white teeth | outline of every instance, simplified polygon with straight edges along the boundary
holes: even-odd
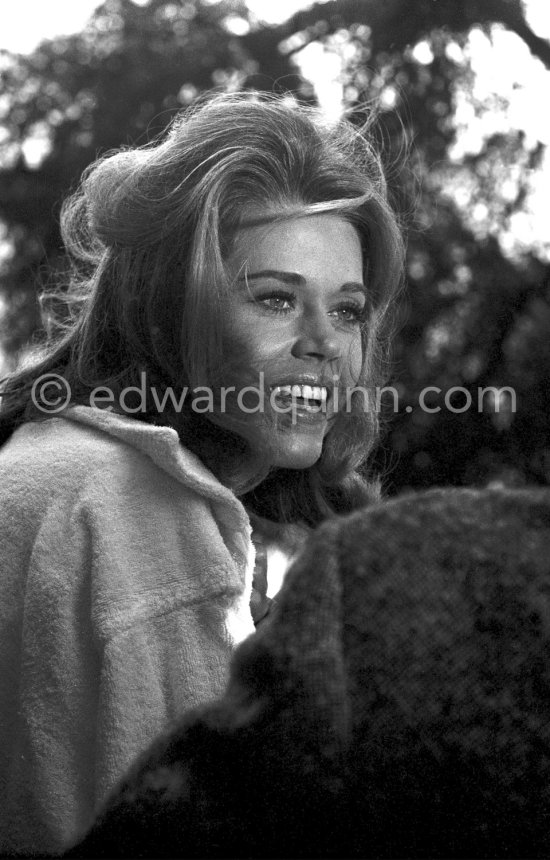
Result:
[[[277,396],[281,395],[285,395],[292,396],[292,386],[287,385],[285,386],[277,386],[272,389],[272,395]]]
[[[284,395],[289,396],[295,399],[299,398],[307,400],[313,400],[320,401],[324,403],[327,399],[327,388],[319,386],[301,385],[289,385],[277,386],[272,389],[272,395],[277,396]]]

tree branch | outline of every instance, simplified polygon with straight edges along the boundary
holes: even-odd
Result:
[[[550,42],[536,35],[527,23],[519,0],[415,0],[414,5],[407,0],[331,0],[323,4],[317,3],[309,9],[297,13],[282,24],[253,31],[241,38],[243,43],[252,56],[264,57],[277,50],[279,44],[298,32],[307,33],[305,45],[319,38],[318,24],[322,20],[326,25],[325,33],[333,33],[340,28],[356,24],[364,24],[370,27],[375,35],[377,50],[401,50],[427,36],[433,28],[446,27],[455,32],[466,32],[474,26],[501,23],[519,36],[536,56],[550,69]]]

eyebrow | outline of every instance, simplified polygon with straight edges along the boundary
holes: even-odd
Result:
[[[246,283],[254,280],[268,278],[278,280],[286,284],[296,286],[304,286],[307,280],[301,275],[297,273],[268,269],[244,275],[239,280],[239,282]],[[365,284],[353,281],[344,283],[339,290],[342,292],[358,292],[366,294],[367,288]]]

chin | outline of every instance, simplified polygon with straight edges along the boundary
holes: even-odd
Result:
[[[305,470],[317,463],[322,454],[324,441],[330,426],[325,422],[323,423],[286,426],[280,423],[277,427],[256,426],[252,428],[248,425],[246,434],[241,432],[247,440],[251,450],[263,463],[266,467],[295,470]]]
[[[322,439],[313,439],[309,436],[302,437],[298,435],[298,438],[288,438],[282,441],[278,440],[278,444],[269,448],[269,453],[270,465],[274,468],[280,468],[296,470],[302,470],[307,469],[314,465],[320,458],[322,453],[323,443]]]

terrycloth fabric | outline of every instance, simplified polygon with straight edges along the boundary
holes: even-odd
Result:
[[[175,732],[157,742],[118,788],[88,838],[70,856],[74,857],[437,858],[550,857],[550,489],[526,491],[444,490],[406,496],[322,525],[287,576],[274,611],[260,630],[236,651],[229,688],[220,700],[186,716]]]
[[[225,687],[228,663],[236,643],[255,630],[249,607],[254,556],[247,513],[232,492],[221,485],[194,455],[182,448],[173,429],[148,425],[131,418],[84,406],[71,408],[63,416],[21,426],[0,452],[0,851],[52,852],[74,841],[92,819],[94,810],[138,754],[185,709],[216,697]]]

